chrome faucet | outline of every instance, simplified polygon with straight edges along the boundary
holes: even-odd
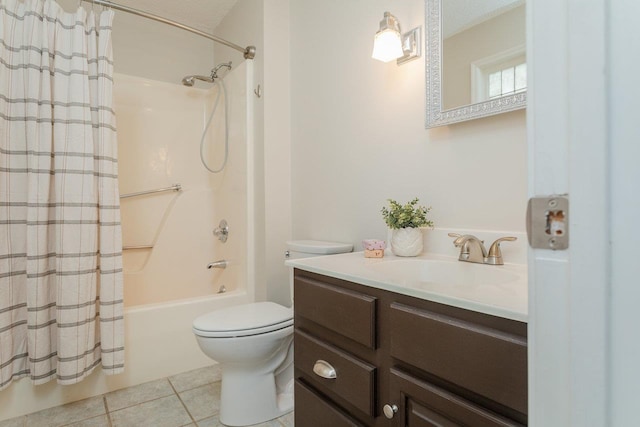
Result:
[[[462,235],[454,233],[449,233],[448,235],[455,238],[453,244],[461,249],[459,257],[459,261],[487,264],[490,265],[504,265],[500,244],[503,241],[514,241],[518,239],[515,237],[502,237],[493,242],[487,254],[484,242],[472,235]]]
[[[456,237],[453,243],[455,247],[460,247],[461,249],[459,260],[464,261],[478,263],[484,263],[485,258],[488,256],[485,248],[483,242],[473,235],[461,235],[453,233],[449,233],[449,237]]]
[[[493,242],[493,243],[490,247],[488,255],[485,261],[485,264],[496,265],[502,265],[504,264],[502,255],[500,247],[500,243],[503,241],[514,241],[518,239],[515,237],[502,237]]]
[[[227,266],[228,265],[228,261],[226,260],[218,260],[207,265],[207,269],[216,268],[225,269]]]

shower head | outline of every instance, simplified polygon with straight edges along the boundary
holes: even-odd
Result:
[[[182,79],[182,84],[186,86],[190,87],[194,86],[196,79],[209,83],[213,83],[216,78],[221,78],[217,74],[220,68],[225,67],[229,70],[232,68],[232,63],[231,62],[227,63],[223,63],[218,65],[211,70],[210,76],[206,76],[194,75],[187,76]]]
[[[189,76],[187,76],[182,79],[182,84],[186,86],[190,87],[194,85],[196,79],[210,83],[214,83],[214,78],[205,76],[193,75]]]
[[[190,87],[194,85],[195,81],[193,76],[187,76],[182,79],[182,84]]]

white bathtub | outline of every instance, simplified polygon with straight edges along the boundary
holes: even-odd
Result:
[[[196,298],[165,303],[133,307],[125,310],[126,344],[125,373],[114,376],[103,375],[100,367],[96,368],[92,375],[77,385],[61,386],[54,381],[38,386],[32,386],[30,379],[24,378],[16,381],[6,389],[0,392],[0,421],[67,403],[79,400],[206,366],[211,365],[213,361],[201,353],[191,329],[193,318],[217,308],[227,307],[253,301],[248,293],[242,290]]]

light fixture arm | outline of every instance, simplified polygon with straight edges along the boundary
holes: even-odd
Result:
[[[402,65],[410,61],[421,57],[421,27],[417,27],[413,29],[402,35],[402,47],[404,55],[397,59],[397,65]]]

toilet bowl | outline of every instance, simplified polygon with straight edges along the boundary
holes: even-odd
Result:
[[[229,426],[242,426],[260,423],[283,415],[293,410],[293,357],[291,344],[293,337],[293,320],[292,309],[270,302],[259,302],[221,309],[201,316],[194,320],[193,329],[199,346],[206,355],[220,364],[222,369],[221,397],[219,421]]]
[[[224,308],[202,315],[193,321],[193,330],[200,348],[206,355],[220,364],[222,373],[219,421],[228,426],[244,426],[261,423],[281,416],[293,410],[293,309],[271,302],[258,302]],[[317,241],[294,241],[288,242],[289,250],[286,256],[295,258],[352,251],[352,245]],[[290,279],[291,291],[293,284]]]

